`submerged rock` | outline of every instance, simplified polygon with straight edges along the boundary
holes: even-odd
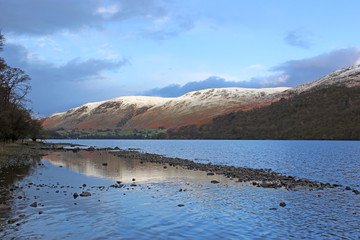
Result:
[[[86,191],[84,191],[79,195],[82,197],[86,197],[91,196],[91,193]]]
[[[29,205],[32,207],[37,207],[37,205],[38,205],[36,201],[31,204]]]
[[[286,206],[286,203],[284,202],[280,202],[279,206],[284,207]]]

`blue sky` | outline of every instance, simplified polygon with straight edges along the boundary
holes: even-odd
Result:
[[[339,1],[277,0],[272,1],[266,0],[246,1],[238,0],[78,0],[0,0],[0,28],[6,39],[6,45],[0,54],[12,67],[20,67],[31,76],[32,91],[29,105],[38,116],[47,116],[56,112],[61,112],[88,102],[105,100],[121,96],[134,95],[179,96],[189,91],[215,87],[261,87],[294,86],[314,80],[335,70],[360,63],[360,33],[358,26],[360,2],[356,0]]]

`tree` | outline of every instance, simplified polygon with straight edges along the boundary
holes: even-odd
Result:
[[[0,139],[3,141],[15,141],[19,139],[23,139],[29,137],[35,140],[40,137],[42,130],[40,122],[32,119],[30,111],[25,108],[26,97],[31,88],[29,82],[31,79],[24,71],[18,68],[14,68],[7,65],[4,59],[0,58]],[[4,43],[4,38],[0,31],[0,50],[2,50]]]
[[[32,79],[28,75],[24,73],[24,71],[18,68],[13,68],[7,65],[6,64],[2,71],[0,71],[0,102],[3,107],[7,107],[8,103],[23,105],[26,99],[25,98],[29,92],[31,88],[29,81]]]

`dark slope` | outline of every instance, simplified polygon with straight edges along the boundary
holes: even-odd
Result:
[[[260,108],[245,112],[241,111],[228,114],[213,119],[212,123],[203,125],[198,128],[194,125],[168,131],[168,138],[237,139],[319,139],[360,140],[360,88],[334,85],[303,92],[288,99],[284,98],[266,107]]]

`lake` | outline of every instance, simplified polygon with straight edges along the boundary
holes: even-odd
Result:
[[[136,160],[122,159],[100,152],[58,152],[49,154],[27,171],[18,174],[10,180],[1,179],[11,185],[13,197],[11,210],[0,212],[0,239],[7,239],[204,239],[360,239],[360,195],[356,195],[351,191],[344,190],[345,186],[360,190],[360,141],[248,141],[226,140],[54,140],[50,142],[68,142],[90,146],[103,147],[136,148],[143,152],[155,153],[171,157],[185,158],[199,162],[257,168],[270,168],[274,171],[311,180],[341,184],[343,188],[329,188],[311,191],[303,189],[294,190],[257,188],[249,183],[239,183],[220,175],[208,176],[205,172],[195,171],[152,163],[142,163]],[[72,194],[90,191],[92,196],[74,198]],[[4,218],[20,218],[15,224],[8,224]],[[116,181],[120,181],[125,186],[118,189]],[[28,206],[35,201],[39,204],[36,208]],[[280,202],[286,202],[286,207],[278,206]],[[215,177],[219,184],[210,183]]]

